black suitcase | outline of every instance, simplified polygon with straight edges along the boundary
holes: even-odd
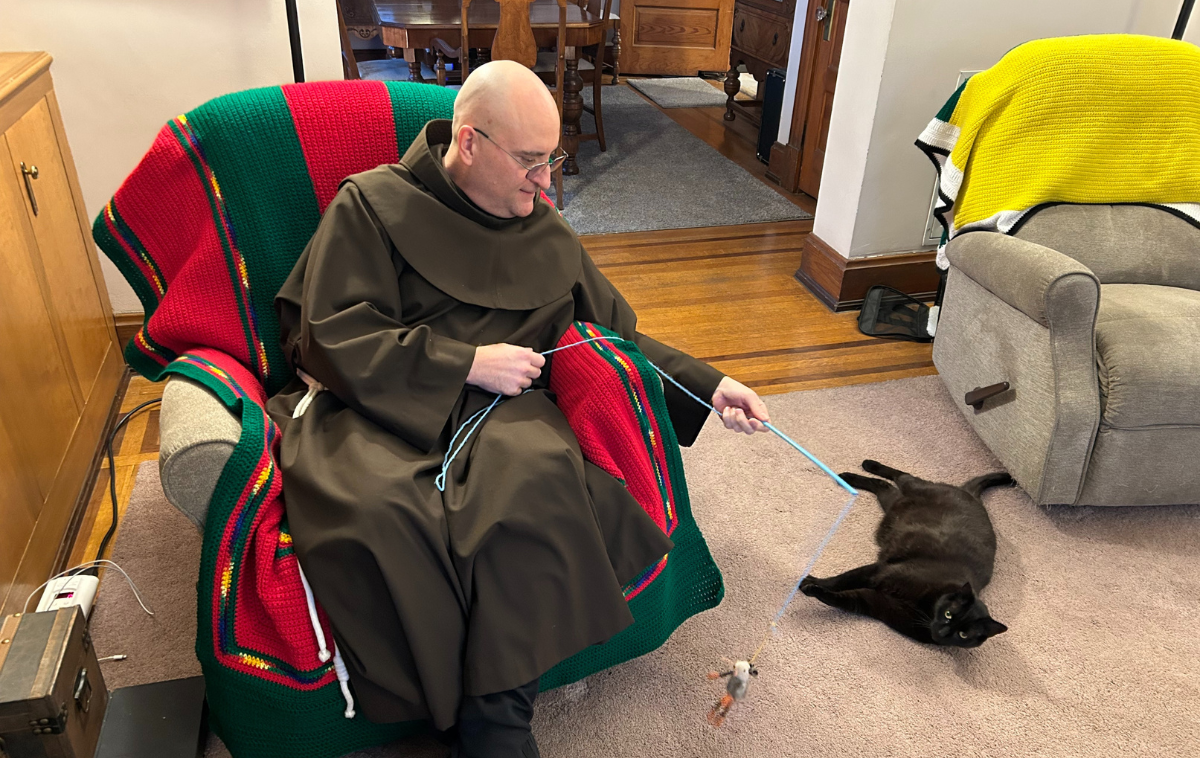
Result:
[[[85,617],[77,605],[53,611],[8,616],[0,627],[0,753],[10,758],[92,758],[104,720],[108,696],[94,649],[87,633]]]

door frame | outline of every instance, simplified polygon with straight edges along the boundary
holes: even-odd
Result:
[[[777,182],[788,192],[797,193],[799,189],[803,140],[805,132],[808,105],[814,81],[818,35],[823,24],[815,20],[816,11],[834,0],[798,0],[797,7],[802,3],[807,5],[797,79],[795,83],[795,96],[788,143],[775,142],[771,150],[767,176]],[[837,9],[844,13],[849,13],[850,0],[836,0],[838,4],[846,7]]]

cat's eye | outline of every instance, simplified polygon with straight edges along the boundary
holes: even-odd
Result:
[[[952,617],[952,612],[948,610],[946,611],[945,611],[944,615],[946,619],[951,619]]]
[[[968,636],[966,631],[961,631],[958,633],[959,637],[964,639]]]

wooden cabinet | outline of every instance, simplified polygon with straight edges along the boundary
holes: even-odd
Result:
[[[83,499],[124,369],[106,290],[49,73],[50,57],[43,53],[0,53],[0,615],[20,610],[28,593],[48,577],[66,554],[69,527]]]
[[[796,0],[736,0],[729,63],[730,67],[726,78],[725,89],[728,96],[725,119],[731,121],[739,114],[756,125],[760,122],[762,90],[760,86],[757,100],[743,104],[735,102],[734,98],[739,91],[738,66],[744,64],[747,70],[761,85],[770,69],[787,67]]]
[[[729,56],[732,19],[735,0],[621,0],[620,7],[619,38],[621,73],[633,74],[694,76],[701,71],[718,71],[724,69]]]

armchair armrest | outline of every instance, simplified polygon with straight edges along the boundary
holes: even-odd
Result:
[[[1051,327],[1054,317],[1083,317],[1090,308],[1093,322],[1099,299],[1099,280],[1089,268],[1056,250],[1003,234],[991,232],[970,232],[950,242],[946,250],[950,263],[997,297],[1044,326]]]
[[[222,471],[241,435],[241,422],[205,387],[185,377],[172,375],[164,388],[160,416],[160,477],[166,498],[203,531],[210,499]]]
[[[962,405],[971,425],[1037,503],[1075,503],[1079,497],[1100,418],[1100,396],[1095,357],[1095,324],[1100,302],[1100,283],[1091,269],[1053,249],[999,233],[971,232],[952,240],[947,248],[950,272],[934,349],[934,363],[958,403],[974,388],[999,382],[1010,382],[1013,391],[1004,399],[975,410]]]

